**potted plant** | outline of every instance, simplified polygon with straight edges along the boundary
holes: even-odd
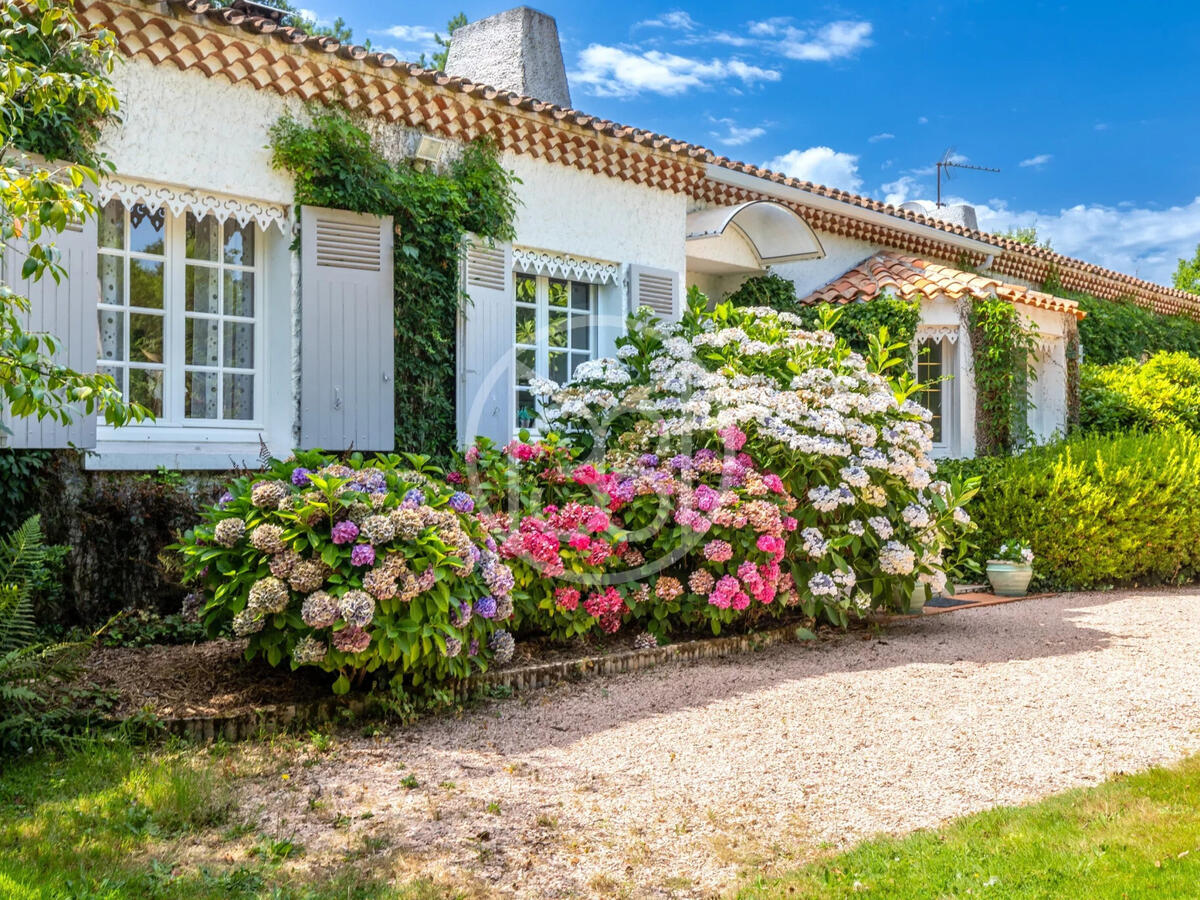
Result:
[[[986,572],[994,592],[999,596],[1015,597],[1024,596],[1027,592],[1033,573],[1032,565],[1034,554],[1028,545],[1020,541],[1009,540],[1002,543],[994,558],[988,560]]]

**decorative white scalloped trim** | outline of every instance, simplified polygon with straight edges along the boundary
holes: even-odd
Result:
[[[96,193],[101,204],[116,198],[129,207],[140,202],[152,210],[165,207],[177,216],[189,211],[198,216],[212,215],[220,222],[233,218],[241,227],[252,221],[265,230],[274,225],[285,235],[290,233],[290,215],[288,206],[232,197],[228,195],[206,192],[121,176],[107,176],[102,181]]]
[[[514,247],[513,252],[514,269],[525,274],[546,275],[599,284],[609,283],[620,284],[621,268],[619,264],[598,261],[531,249]]]
[[[957,343],[961,328],[957,325],[918,325],[915,341],[918,344],[934,342],[944,339],[949,339],[951,343]]]

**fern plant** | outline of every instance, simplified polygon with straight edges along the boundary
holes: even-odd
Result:
[[[0,539],[0,752],[34,743],[44,743],[58,732],[56,725],[70,716],[70,710],[53,702],[58,687],[73,675],[86,649],[86,645],[77,643],[42,644],[37,641],[33,613],[32,588],[46,563],[47,555],[38,515],[30,517],[7,538]]]

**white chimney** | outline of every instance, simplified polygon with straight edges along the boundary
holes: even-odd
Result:
[[[939,208],[931,201],[913,200],[901,204],[898,208],[903,211],[911,211],[952,224],[958,225],[971,230],[979,230],[975,208],[971,205],[963,204],[944,205]]]
[[[527,7],[518,7],[460,27],[453,32],[445,70],[447,74],[565,107],[570,107],[570,95],[555,20],[550,16]]]

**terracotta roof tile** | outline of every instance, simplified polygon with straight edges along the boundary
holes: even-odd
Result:
[[[910,301],[920,296],[931,298],[941,295],[957,301],[967,296],[980,299],[992,297],[1057,312],[1068,313],[1081,320],[1086,315],[1075,301],[1019,285],[1003,282],[988,276],[964,271],[910,256],[886,252],[874,255],[805,297],[800,302],[810,304],[822,302],[841,303],[872,299],[884,292],[890,292]]]
[[[221,75],[308,100],[339,102],[383,119],[414,124],[455,139],[470,139],[483,133],[499,137],[503,148],[714,202],[743,202],[763,195],[707,180],[701,166],[713,165],[929,228],[927,238],[796,201],[792,203],[814,227],[922,254],[952,259],[961,251],[939,239],[939,233],[964,236],[998,248],[993,270],[1037,283],[1056,273],[1066,287],[1110,299],[1126,296],[1159,312],[1186,314],[1200,319],[1200,300],[1190,294],[1057,253],[898,208],[867,197],[797,179],[717,155],[705,147],[600,118],[407,63],[323,36],[308,36],[296,29],[204,0],[74,0],[85,20],[95,27],[111,27],[125,53]],[[417,90],[436,90],[536,116],[556,129],[535,128],[530,120],[478,115],[465,124],[461,102],[430,107]],[[627,153],[617,147],[586,143],[582,134],[591,133],[636,148]],[[251,39],[224,42],[216,35],[231,29]],[[389,80],[380,84],[371,73],[385,74]],[[984,261],[980,256],[968,258],[973,265]]]

